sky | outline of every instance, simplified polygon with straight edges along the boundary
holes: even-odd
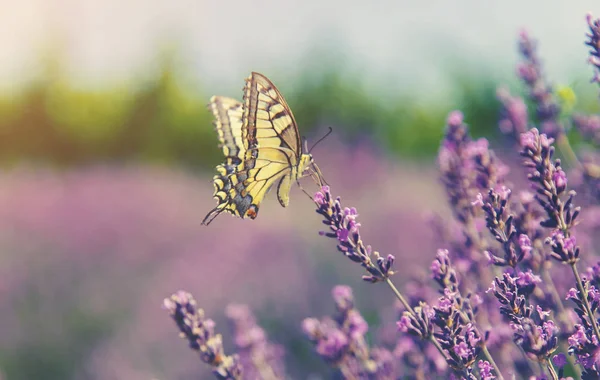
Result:
[[[449,62],[475,71],[486,67],[500,76],[512,73],[516,55],[516,35],[525,26],[540,42],[540,48],[550,74],[558,80],[589,78],[592,71],[586,64],[587,50],[583,43],[586,30],[585,16],[588,11],[600,16],[600,2],[596,0],[580,0],[572,2],[561,0],[530,1],[514,0],[492,1],[488,0],[426,1],[258,0],[254,1],[232,0],[0,0],[0,87],[20,86],[40,74],[40,58],[49,51],[59,51],[62,57],[63,69],[77,85],[96,87],[142,79],[158,67],[160,52],[177,51],[176,64],[192,83],[201,83],[210,90],[237,91],[250,71],[259,71],[277,77],[298,75],[304,69],[327,64],[356,76],[358,81],[371,83],[375,86],[414,86],[426,91],[434,90],[444,80]]]

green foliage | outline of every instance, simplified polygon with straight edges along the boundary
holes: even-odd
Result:
[[[210,94],[203,94],[201,89],[185,90],[180,77],[167,57],[157,77],[143,85],[118,87],[99,90],[75,88],[63,74],[50,71],[43,80],[28,86],[20,95],[0,94],[0,161],[7,162],[18,160],[39,161],[61,165],[75,165],[101,161],[145,161],[197,167],[210,168],[221,160],[216,138],[212,125],[212,117],[206,107]],[[448,78],[453,78],[449,86],[452,90],[443,102],[426,98],[420,99],[405,88],[391,95],[370,90],[359,81],[360,75],[338,70],[331,65],[316,66],[307,62],[308,70],[280,86],[294,111],[303,135],[308,135],[319,127],[333,126],[337,134],[350,141],[365,138],[373,140],[392,154],[413,157],[428,157],[436,152],[448,112],[453,109],[462,109],[474,135],[497,135],[496,123],[499,109],[494,93],[499,80],[483,72],[475,73],[467,68],[449,68]],[[593,93],[576,102],[591,109],[597,102]]]

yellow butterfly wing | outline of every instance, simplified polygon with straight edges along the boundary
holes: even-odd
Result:
[[[248,210],[253,214],[257,212],[260,203],[273,184],[279,179],[278,192],[278,198],[281,205],[285,207],[289,204],[289,192],[292,180],[298,180],[298,166],[302,152],[301,142],[296,121],[291,110],[283,96],[272,82],[262,74],[254,72],[246,79],[246,85],[244,93],[244,111],[242,132],[246,150],[244,161],[244,169],[240,173],[247,172],[249,177],[255,176],[261,182],[248,190],[257,189],[255,193],[250,193],[254,198]]]
[[[243,106],[241,102],[231,98],[220,96],[213,96],[210,100],[209,107],[215,118],[214,125],[218,136],[219,142],[225,156],[225,160],[224,164],[218,165],[216,169],[218,174],[213,177],[214,192],[213,196],[218,202],[217,207],[209,212],[201,224],[208,225],[221,212],[225,210],[235,214],[235,205],[229,201],[229,193],[231,189],[231,183],[229,176],[236,171],[237,166],[241,164],[244,157],[245,147],[242,141],[242,128]]]
[[[302,154],[301,142],[296,122],[290,109],[282,95],[270,80],[260,73],[252,73],[246,80],[244,91],[244,101],[242,109],[241,143],[235,135],[231,140],[236,147],[234,156],[242,160],[235,169],[225,163],[216,168],[220,174],[214,177],[215,197],[220,203],[206,217],[202,224],[208,224],[223,210],[243,218],[248,217],[252,219],[256,218],[260,204],[271,187],[278,181],[278,198],[281,205],[285,207],[289,204],[289,193],[292,181],[296,181],[312,158],[306,154]],[[225,156],[231,156],[232,149],[225,149],[228,144],[227,138],[221,137]],[[231,120],[231,115],[239,116],[239,109],[235,107],[236,112],[229,114]]]
[[[213,96],[210,100],[209,107],[215,118],[214,126],[217,132],[221,147],[226,158],[224,166],[229,166],[236,167],[242,162],[245,152],[245,146],[242,140],[243,112],[243,106],[241,102],[231,98],[220,96]]]

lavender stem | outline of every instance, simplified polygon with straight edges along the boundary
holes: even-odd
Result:
[[[546,361],[546,365],[549,372],[553,380],[559,380],[559,377],[551,362],[550,361]]]
[[[588,300],[588,294],[583,286],[582,281],[575,263],[571,263],[571,267],[574,275],[576,279],[577,287],[581,295],[582,300],[589,320],[593,328],[594,333],[600,342],[600,330],[598,326],[597,322],[591,310]]]
[[[481,345],[482,351],[484,355],[487,360],[493,367],[497,375],[497,379],[500,380],[504,380],[502,373],[501,373],[499,368],[493,358],[488,349],[486,344],[482,343]]]
[[[415,311],[410,306],[406,300],[403,296],[398,290],[390,279],[386,278],[386,282],[399,300],[408,312],[412,315],[416,317]],[[439,343],[432,334],[429,339],[436,348],[444,358],[446,360],[448,360],[448,357]]]

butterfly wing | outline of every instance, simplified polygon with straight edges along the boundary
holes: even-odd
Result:
[[[219,96],[213,96],[210,100],[209,107],[215,118],[214,126],[217,132],[221,147],[225,156],[225,166],[237,167],[242,162],[245,152],[245,147],[242,138],[243,114],[243,106],[241,102],[231,98]]]
[[[272,82],[262,74],[254,72],[246,79],[246,84],[244,96],[244,113],[243,117],[244,123],[242,130],[243,138],[247,151],[245,160],[252,159],[252,148],[259,147],[273,147],[285,149],[293,164],[297,162],[301,152],[301,142],[296,122],[290,108],[282,95]]]
[[[285,207],[289,202],[289,193],[292,176],[294,177],[301,153],[301,142],[296,121],[285,99],[273,83],[262,74],[254,72],[246,80],[246,85],[244,91],[244,109],[242,135],[246,150],[244,161],[244,169],[240,171],[243,177],[247,172],[249,177],[255,176],[261,183],[256,185],[257,190],[255,194],[250,193],[253,197],[251,204],[256,212],[264,196],[275,182],[281,178],[278,187],[278,198],[281,205]]]
[[[223,210],[243,218],[248,217],[252,219],[256,218],[260,204],[271,187],[278,181],[278,198],[281,205],[285,207],[289,201],[289,193],[292,179],[297,179],[297,168],[301,154],[301,143],[296,122],[286,101],[271,81],[261,74],[253,72],[246,80],[241,119],[241,141],[234,132],[229,140],[224,133],[220,135],[225,155],[228,157],[225,164],[218,167],[219,174],[214,177],[215,197],[220,203],[206,217],[203,224],[208,224]],[[239,120],[239,107],[231,107],[227,114],[230,125]],[[235,168],[227,164],[237,162],[236,156],[240,161]],[[228,128],[236,133],[237,129]],[[232,150],[229,146],[237,148]],[[227,124],[221,121],[221,125]],[[224,132],[227,128],[221,128]]]

